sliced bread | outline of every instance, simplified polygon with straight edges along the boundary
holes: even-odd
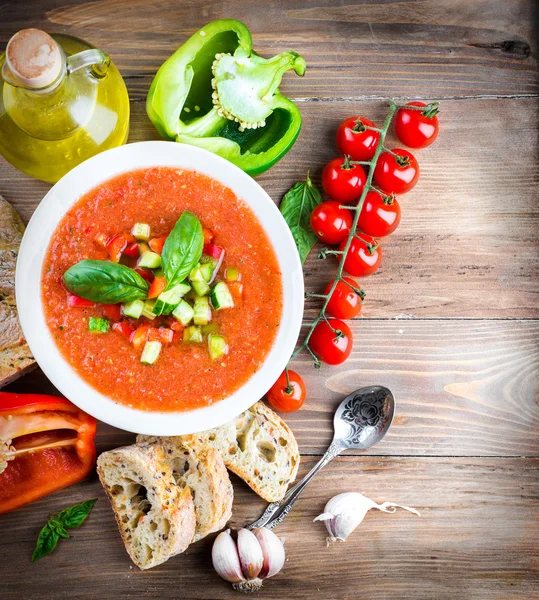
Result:
[[[162,449],[154,446],[144,447],[134,445],[102,453],[97,462],[97,472],[101,482],[111,502],[126,549],[134,563],[142,570],[151,568],[184,551],[192,541],[195,531],[195,512],[190,489],[186,487],[182,489],[176,486],[173,476]]]
[[[220,427],[193,435],[169,438],[158,438],[138,435],[136,443],[144,443],[150,441],[167,440],[178,446],[198,444],[217,450],[228,468],[244,480],[256,493],[269,502],[280,500],[285,494],[290,483],[295,480],[300,460],[298,446],[293,434],[280,417],[261,402],[257,402],[249,409],[228,423]]]
[[[193,499],[196,517],[196,528],[193,543],[213,532],[221,530],[232,515],[233,489],[223,460],[218,452],[213,448],[202,446],[196,441],[190,444],[181,443],[181,437],[177,443],[174,438],[159,438],[158,445],[162,450],[176,484],[181,488],[190,488]],[[148,438],[149,442],[157,440]]]

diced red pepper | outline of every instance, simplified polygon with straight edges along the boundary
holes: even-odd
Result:
[[[4,448],[0,457],[7,460],[7,464],[0,474],[0,514],[8,512],[53,492],[79,481],[87,476],[95,464],[96,453],[94,443],[96,432],[96,420],[64,398],[46,395],[28,394],[19,394],[0,392],[0,448]]]
[[[211,257],[217,260],[217,261],[221,260],[224,255],[224,249],[214,244],[210,243],[204,245],[203,252],[204,255]]]
[[[136,329],[127,321],[120,321],[112,324],[112,330],[120,334],[129,340]]]
[[[94,307],[95,303],[88,300],[80,297],[74,294],[69,294],[67,300],[68,306],[73,307]]]
[[[148,244],[152,251],[158,254],[161,254],[163,249],[164,244],[166,240],[167,236],[164,236],[160,237],[152,238],[148,243]]]
[[[124,255],[130,257],[136,258],[139,256],[139,252],[138,243],[135,242],[127,246],[123,252]]]
[[[164,277],[155,277],[150,286],[148,293],[148,298],[157,298],[164,290],[166,286],[166,281]]]
[[[113,262],[119,262],[123,252],[127,246],[127,241],[123,234],[117,234],[111,238],[107,246],[110,257]]]
[[[208,244],[212,243],[215,237],[213,231],[207,228],[203,228],[204,241],[204,245],[208,245]]]
[[[99,306],[102,310],[104,316],[110,320],[114,322],[119,321],[121,317],[121,309],[119,304],[103,304]]]
[[[152,271],[148,269],[141,267],[135,267],[134,270],[136,272],[147,281],[151,283],[154,279],[154,275]]]
[[[95,242],[104,248],[107,248],[108,244],[109,244],[110,240],[109,236],[103,233],[99,232],[94,237]]]
[[[150,328],[147,337],[148,341],[158,341],[164,344],[172,344],[174,332],[171,329],[165,328]]]
[[[142,350],[146,342],[148,332],[152,326],[148,323],[145,324],[141,325],[132,333],[130,340],[136,350]]]

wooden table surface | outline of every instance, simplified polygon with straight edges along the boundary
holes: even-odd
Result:
[[[402,199],[403,219],[398,231],[384,244],[384,263],[378,274],[363,282],[368,294],[362,318],[352,322],[356,343],[348,363],[315,371],[305,355],[292,365],[307,380],[308,400],[304,408],[287,419],[298,439],[303,457],[300,476],[314,464],[332,437],[332,414],[344,394],[366,384],[384,384],[395,393],[398,413],[385,440],[369,452],[343,455],[318,475],[277,532],[286,538],[287,561],[283,572],[266,584],[259,598],[509,600],[539,598],[539,415],[537,379],[539,349],[538,204],[538,114],[537,39],[533,26],[534,0],[402,0],[242,1],[54,0],[5,0],[0,3],[0,47],[17,29],[33,26],[83,37],[110,54],[126,80],[131,100],[131,142],[159,138],[145,114],[145,96],[158,66],[196,29],[215,18],[240,18],[252,29],[255,49],[266,56],[291,48],[302,54],[309,65],[304,79],[285,74],[281,90],[299,104],[305,124],[292,152],[258,180],[275,201],[309,169],[317,183],[324,163],[337,154],[333,132],[343,117],[360,114],[380,123],[389,97],[440,100],[441,133],[435,145],[418,153],[422,176],[416,188]],[[106,497],[95,477],[0,518],[0,595],[1,599],[209,599],[237,597],[212,571],[209,538],[149,572],[139,572],[127,558]],[[388,515],[373,510],[346,543],[326,548],[324,526],[312,521],[333,494],[353,490],[420,509],[422,518],[404,512]],[[88,522],[52,555],[31,566],[30,558],[38,531],[50,513],[92,496],[100,498]],[[28,178],[0,159],[0,190],[27,222],[49,185]],[[265,504],[235,477],[234,527],[255,519]],[[335,262],[318,260],[313,252],[305,266],[306,289],[319,292],[335,271]],[[13,391],[55,392],[38,369],[6,388]],[[97,444],[100,451],[133,441],[133,436],[100,423]],[[313,317],[318,303],[308,300],[305,319]]]

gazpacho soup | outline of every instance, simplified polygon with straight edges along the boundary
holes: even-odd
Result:
[[[89,191],[69,210],[54,232],[45,258],[42,276],[42,300],[49,330],[63,356],[85,381],[109,398],[132,407],[150,411],[184,411],[209,405],[237,391],[261,366],[276,338],[282,312],[282,281],[278,261],[266,233],[250,208],[229,189],[206,175],[193,171],[161,167],[131,171],[114,178]]]

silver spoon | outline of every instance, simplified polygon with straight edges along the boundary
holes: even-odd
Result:
[[[272,529],[284,519],[303,490],[320,469],[345,450],[350,449],[367,449],[379,442],[386,434],[391,424],[395,409],[395,400],[390,390],[382,386],[371,386],[358,389],[345,398],[336,410],[334,417],[334,439],[320,460],[303,479],[287,492],[283,499],[277,502],[270,503],[260,518],[246,528],[250,529],[264,527]]]

